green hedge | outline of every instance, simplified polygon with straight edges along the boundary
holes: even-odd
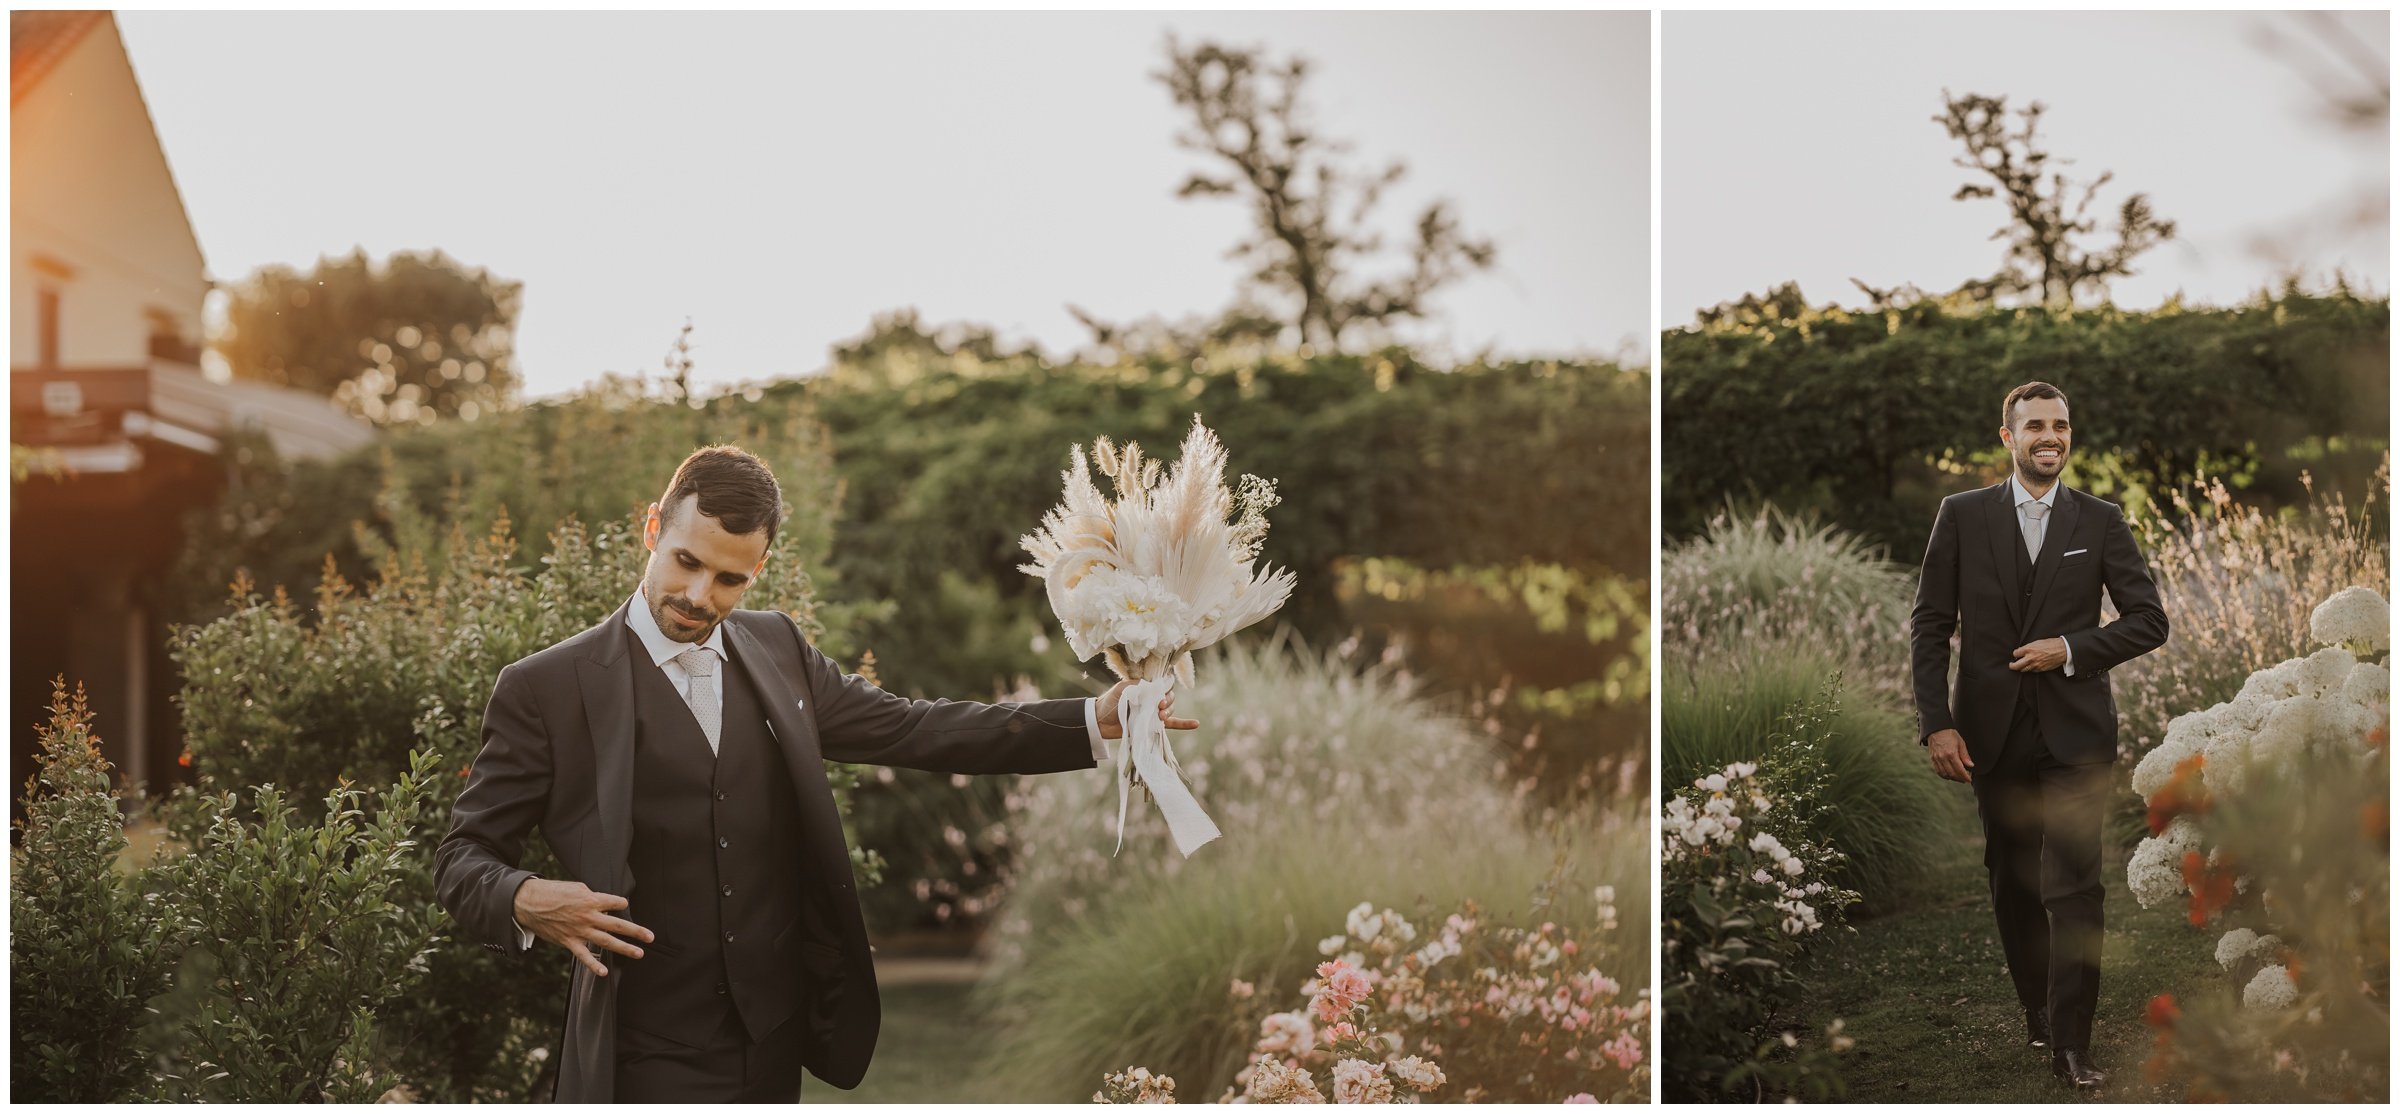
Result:
[[[2165,478],[2217,473],[2275,505],[2303,501],[2299,475],[2362,494],[2388,442],[2389,301],[2340,291],[2321,296],[2288,291],[2237,307],[2130,312],[2108,307],[2057,313],[2032,308],[1953,312],[1932,301],[1886,311],[1807,310],[1789,319],[1755,315],[1668,331],[1662,338],[1663,531],[1667,537],[1689,536],[1726,503],[1771,502],[1790,512],[1815,512],[1887,546],[1904,562],[1919,553],[1939,497],[1998,476],[1999,402],[2011,387],[2033,379],[2056,383],[2072,400],[2078,440],[2073,482],[2132,505],[2163,491]]]

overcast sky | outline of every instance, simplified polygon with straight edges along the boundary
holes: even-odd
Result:
[[[1412,172],[1384,212],[1396,237],[1427,199],[1450,197],[1468,231],[1498,241],[1498,267],[1438,297],[1439,319],[1409,334],[1465,353],[1490,343],[1505,355],[1608,354],[1648,362],[1648,34],[1646,13],[1458,14],[237,14],[121,12],[121,29],[214,278],[237,281],[266,263],[311,264],[319,255],[435,248],[526,284],[517,356],[531,395],[559,393],[606,371],[655,371],[686,317],[692,318],[700,382],[786,377],[822,368],[829,344],[863,333],[875,311],[915,305],[929,320],[974,319],[1061,351],[1086,341],[1067,303],[1116,319],[1213,311],[1230,301],[1241,271],[1222,255],[1247,229],[1239,203],[1172,196],[1197,159],[1171,144],[1180,120],[1154,72],[1167,31],[1304,54],[1317,64],[1311,96],[1323,132],[1356,142],[1358,159],[1405,158]]]
[[[1693,321],[1693,311],[1795,279],[1813,302],[1863,300],[1849,279],[1943,291],[1997,269],[2002,250],[1985,239],[2004,221],[1999,201],[1951,201],[1967,173],[1949,164],[1960,148],[1935,121],[1945,89],[2043,101],[2048,149],[2076,161],[2070,176],[2117,173],[2094,206],[2106,226],[2129,191],[2148,192],[2158,213],[2178,223],[2178,240],[2139,258],[2138,275],[2113,284],[2117,304],[2149,308],[2180,289],[2193,303],[2236,303],[2297,266],[2312,287],[2322,287],[2337,267],[2376,292],[2389,293],[2388,131],[2347,132],[2326,121],[2323,98],[2298,66],[2254,42],[2262,26],[2299,37],[2296,15],[2249,13],[1676,13],[1664,16],[1662,77],[1663,217],[1662,319],[1670,327]],[[2381,64],[2388,66],[2388,12],[2340,14]],[[2335,87],[2357,88],[2356,74],[2320,51],[2309,71]],[[2378,217],[2366,225],[2343,219],[2365,199]]]

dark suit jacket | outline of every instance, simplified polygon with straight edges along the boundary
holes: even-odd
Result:
[[[863,1078],[877,1035],[881,1010],[844,834],[823,766],[826,761],[870,763],[966,774],[1050,772],[1094,767],[1081,699],[995,705],[901,699],[837,668],[780,612],[735,610],[723,622],[729,648],[763,703],[796,790],[805,838],[801,928],[810,1002],[801,1009],[831,1022],[812,1035],[804,1063],[822,1081],[851,1088]],[[622,632],[627,612],[623,605],[606,621],[502,669],[484,716],[483,744],[436,859],[438,897],[468,938],[510,953],[522,952],[512,919],[514,892],[531,873],[516,867],[527,835],[538,826],[570,875],[596,891],[628,897],[634,747],[633,660]],[[598,978],[576,963],[560,1060],[559,1101],[608,1101],[613,1091],[617,978]],[[600,951],[612,969],[631,960]]]
[[[1927,547],[1911,622],[1913,682],[1922,743],[1938,730],[1958,729],[1976,766],[1987,769],[1998,759],[2022,685],[2030,685],[2039,723],[2054,756],[2068,764],[2110,762],[2116,757],[2117,723],[2107,671],[2166,642],[2169,626],[2159,595],[2119,506],[2061,485],[2034,570],[2030,604],[2020,598],[2015,554],[2024,544],[2007,481],[1992,487],[1948,496],[1942,503]],[[2076,674],[2057,670],[2023,674],[2008,669],[2015,648],[2033,640],[2065,636]],[[1954,687],[1948,684],[1952,632],[1959,633],[1959,666]],[[2101,627],[2101,592],[2105,588],[2120,617]]]

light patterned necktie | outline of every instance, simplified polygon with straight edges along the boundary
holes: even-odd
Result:
[[[2046,527],[2045,520],[2049,507],[2038,501],[2029,501],[2024,507],[2024,515],[2021,525],[2029,559],[2037,561],[2045,535]]]
[[[720,732],[720,710],[717,694],[716,672],[718,660],[714,652],[704,647],[696,647],[679,654],[675,660],[689,673],[690,683],[686,699],[714,754],[718,751]]]

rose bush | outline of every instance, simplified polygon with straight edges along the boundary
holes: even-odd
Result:
[[[1549,921],[1533,928],[1487,925],[1481,909],[1470,901],[1422,933],[1398,911],[1363,902],[1348,915],[1345,932],[1320,942],[1320,951],[1330,955],[1299,988],[1303,1006],[1263,1017],[1243,1067],[1217,1101],[1379,1103],[1414,1101],[1647,1101],[1649,998],[1607,974],[1590,950]],[[1172,1101],[1173,1080],[1138,1067],[1106,1077],[1098,1102]],[[1614,888],[1603,886],[1591,896],[1604,923],[1614,919]],[[1239,1001],[1255,997],[1254,984],[1235,977],[1229,993]]]
[[[1788,712],[1762,763],[1737,762],[1697,779],[1665,804],[1660,829],[1664,1043],[1669,1053],[1662,1081],[1667,1101],[1713,1101],[1735,1096],[1828,1098],[1843,1094],[1836,1060],[1852,1045],[1837,1019],[1821,1041],[1775,1030],[1775,1016],[1805,989],[1793,969],[1817,935],[1841,922],[1841,912],[1858,897],[1832,883],[1842,861],[1839,851],[1805,837],[1826,773],[1812,741],[1832,710],[1823,696]]]

